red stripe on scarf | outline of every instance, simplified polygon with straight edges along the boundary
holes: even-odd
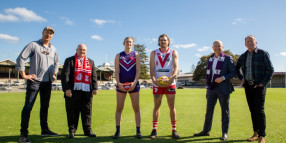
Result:
[[[88,58],[85,56],[83,60],[83,63],[80,63],[80,59],[76,53],[75,55],[75,64],[74,79],[74,83],[80,83],[87,84],[89,85],[91,81],[91,68]]]

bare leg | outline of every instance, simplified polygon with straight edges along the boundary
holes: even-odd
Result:
[[[176,116],[175,101],[175,94],[168,94],[166,95],[168,104],[170,111],[170,115],[171,121],[175,121],[176,120]]]
[[[160,113],[160,108],[162,100],[162,96],[164,95],[160,94],[162,95],[156,95],[158,94],[154,95],[154,102],[153,117],[153,121],[158,121],[158,120]]]
[[[117,106],[115,114],[116,122],[116,126],[120,126],[121,121],[121,117],[122,111],[124,107],[125,97],[126,99],[126,93],[117,92]]]
[[[139,92],[134,92],[136,93],[129,93],[130,95],[131,100],[133,109],[134,110],[136,125],[136,127],[140,127],[141,121],[141,114],[139,102]]]

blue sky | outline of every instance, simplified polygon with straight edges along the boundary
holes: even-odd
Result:
[[[275,71],[286,71],[286,17],[285,0],[204,0],[84,0],[80,1],[64,0],[51,0],[47,1],[31,0],[0,0],[0,60],[10,59],[15,61],[18,55],[29,42],[37,40],[41,38],[41,32],[45,26],[52,26],[56,31],[51,43],[57,48],[61,64],[66,58],[75,54],[75,50],[78,44],[85,43],[88,48],[88,57],[94,60],[97,66],[103,64],[106,60],[113,64],[114,60],[116,54],[124,50],[122,43],[125,37],[130,36],[138,38],[136,44],[143,44],[148,48],[148,57],[151,50],[158,48],[157,41],[159,35],[166,33],[171,39],[171,43],[170,47],[176,49],[179,55],[179,69],[185,72],[190,72],[192,64],[196,65],[200,56],[210,54],[212,51],[211,47],[214,40],[221,40],[224,44],[225,49],[230,50],[235,54],[240,54],[245,51],[244,40],[245,36],[252,34],[257,37],[258,47],[269,52]]]

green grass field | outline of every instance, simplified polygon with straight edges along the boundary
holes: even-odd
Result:
[[[171,126],[168,109],[165,96],[163,99],[158,127],[158,138],[155,140],[148,139],[152,128],[152,118],[153,102],[152,91],[149,89],[144,89],[140,91],[140,101],[142,121],[141,124],[141,130],[143,137],[140,141],[134,137],[136,129],[134,116],[131,104],[130,97],[126,98],[125,107],[122,116],[121,137],[115,141],[111,136],[115,133],[115,118],[116,100],[115,91],[99,91],[98,95],[94,96],[93,101],[93,107],[92,126],[93,132],[97,134],[97,138],[90,138],[83,135],[82,126],[80,121],[78,130],[74,139],[67,139],[68,130],[63,92],[52,92],[52,96],[50,104],[48,122],[51,130],[60,134],[60,136],[54,137],[41,137],[40,134],[41,133],[39,119],[39,97],[38,97],[31,114],[29,130],[29,137],[33,143],[50,142],[75,143],[104,142],[116,142],[120,143],[133,142],[159,142],[163,143],[168,142],[222,142],[218,139],[221,137],[221,116],[219,103],[216,107],[211,134],[209,137],[193,137],[193,134],[202,130],[203,126],[206,104],[205,89],[185,89],[177,90],[176,100],[177,118],[177,130],[182,139],[176,140],[171,139]],[[267,124],[266,133],[266,142],[275,143],[286,143],[286,89],[273,89],[269,88],[267,92],[265,107]],[[19,138],[20,120],[21,111],[24,105],[25,93],[0,93],[0,142],[17,142]],[[243,89],[238,89],[231,95],[230,102],[230,117],[229,142],[247,142],[244,140],[252,135],[252,129],[251,120]]]

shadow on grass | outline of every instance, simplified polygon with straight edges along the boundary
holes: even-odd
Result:
[[[221,142],[220,137],[213,138],[205,137],[189,136],[187,137],[183,137],[177,142],[183,142],[181,143],[188,142],[195,142],[210,143],[208,142],[217,143],[222,143],[220,142],[226,143],[241,142],[246,142],[246,140],[232,140],[230,139],[226,141],[222,141]],[[214,140],[218,140],[219,141],[214,141]]]
[[[44,137],[40,135],[29,135],[28,138],[34,143],[80,143],[100,142],[104,142],[123,143],[135,143],[133,142],[139,143],[143,143],[147,142],[154,143],[165,143],[182,142],[180,143],[189,142],[194,142],[197,140],[191,141],[193,140],[186,140],[186,141],[181,139],[177,140],[172,139],[171,136],[160,136],[156,138],[158,139],[150,139],[149,136],[143,136],[142,139],[139,139],[134,136],[121,136],[121,137],[117,139],[113,139],[112,136],[97,136],[96,138],[88,137],[87,137],[83,135],[76,135],[75,138],[71,139],[67,139],[67,133],[66,135],[62,135],[50,137]],[[0,141],[1,143],[14,142],[18,142],[19,138],[19,136],[0,136]],[[199,139],[202,141],[205,139]],[[182,138],[185,139],[187,138]]]

